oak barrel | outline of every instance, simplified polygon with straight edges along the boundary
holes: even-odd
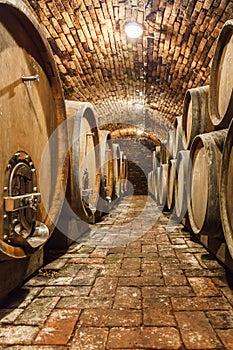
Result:
[[[179,151],[183,150],[182,135],[182,116],[179,116],[175,118],[173,125],[175,131],[174,144],[172,148],[173,151],[172,158],[177,158],[177,155]]]
[[[176,167],[177,167],[175,183],[175,203],[173,215],[175,220],[179,222],[181,222],[187,213],[190,197],[189,190],[190,192],[190,180],[191,172],[190,151],[188,150],[183,150],[178,153]]]
[[[154,172],[159,165],[160,167],[160,146],[156,146],[155,150],[152,153],[152,168]]]
[[[175,202],[175,188],[176,170],[177,172],[176,167],[177,159],[172,159],[170,160],[169,169],[168,181],[167,192],[167,206],[169,210],[173,209]]]
[[[166,156],[166,163],[170,164],[169,163],[170,159],[172,159],[174,154],[174,150],[173,150],[175,143],[176,131],[173,127],[173,129],[169,130],[167,134],[167,139]]]
[[[226,242],[231,256],[233,259],[233,195],[232,197],[233,189],[233,121],[232,121],[229,128],[223,149],[221,170],[220,181],[220,201],[221,217],[222,225]]]
[[[88,103],[66,100],[66,108],[69,128],[70,162],[70,171],[69,194],[68,199],[70,203],[71,207],[78,217],[85,221],[92,223],[94,220],[96,210],[99,198],[100,188],[100,162],[99,141],[99,137],[96,119],[93,107],[90,103]]]
[[[209,92],[209,86],[203,86],[201,87],[193,88],[186,91],[183,108],[182,123],[182,142],[185,149],[190,149],[192,141],[196,135],[215,130],[214,127],[210,119],[209,114],[208,104]]]
[[[0,184],[3,195],[0,206],[1,227],[0,232],[0,249],[2,257],[24,258],[41,247],[47,241],[57,222],[63,202],[68,172],[68,164],[65,156],[67,149],[67,133],[66,126],[61,123],[65,120],[65,105],[60,80],[50,47],[37,21],[31,12],[22,1],[0,0],[0,66],[1,70],[0,87],[0,109],[1,133],[0,140],[2,152],[1,158]]]
[[[210,80],[209,103],[210,117],[214,125],[222,128],[226,128],[228,127],[233,115],[233,73],[232,69],[233,59],[233,20],[231,19],[226,22],[223,27],[218,38],[212,62],[210,73]]]
[[[113,146],[113,198],[116,199],[120,197],[121,193],[121,156],[120,152],[121,152],[119,144],[115,144],[111,145]]]
[[[113,153],[111,136],[110,131],[106,130],[99,130],[99,137],[100,145],[99,143],[100,163],[100,195],[98,200],[97,209],[97,216],[101,216],[105,213],[109,212],[111,202],[113,198]]]
[[[161,141],[160,146],[160,164],[165,164],[166,162],[167,145],[167,140],[163,140],[165,141]]]
[[[167,164],[162,164],[160,168],[159,185],[159,204],[164,207],[166,206],[167,192],[168,183],[168,179],[169,165]]]
[[[194,233],[197,234],[201,233],[208,234],[212,232],[220,231],[221,222],[219,198],[219,189],[220,171],[222,156],[223,145],[228,131],[224,129],[219,131],[212,132],[196,136],[191,147],[190,156],[192,168],[191,186],[190,193],[190,205],[188,211],[190,225]]]

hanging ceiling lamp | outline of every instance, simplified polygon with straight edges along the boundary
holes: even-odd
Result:
[[[129,21],[125,23],[124,30],[126,34],[129,38],[133,38],[133,39],[137,38],[141,36],[143,32],[143,29],[141,25],[136,22],[130,21]]]

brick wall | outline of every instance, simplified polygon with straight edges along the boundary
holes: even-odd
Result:
[[[114,140],[114,143],[118,143],[121,149],[127,157],[128,161],[128,165],[129,173],[128,178],[132,185],[134,190],[134,194],[143,195],[148,194],[147,185],[147,175],[152,169],[152,150],[154,150],[155,146],[154,142],[148,139],[141,137],[136,136],[133,136]]]

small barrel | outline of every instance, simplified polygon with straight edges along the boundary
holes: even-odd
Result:
[[[159,165],[160,167],[160,146],[156,146],[156,147],[152,154],[152,168],[154,172]]]
[[[53,231],[58,219],[63,203],[68,173],[68,163],[65,157],[68,147],[67,136],[65,107],[61,85],[56,66],[50,47],[36,19],[23,1],[5,0],[0,0],[0,60],[1,76],[0,80],[1,150],[1,160],[0,183],[2,196],[0,210],[1,229],[0,234],[0,259],[13,258],[23,258],[30,255],[44,245]]]
[[[192,168],[192,174],[190,194],[190,204],[188,212],[190,225],[192,230],[195,234],[204,233],[206,234],[218,231],[221,225],[219,197],[219,189],[220,171],[222,155],[223,145],[227,134],[227,130],[222,130],[196,136],[191,147],[190,156]]]
[[[154,195],[153,192],[152,177],[153,172],[152,170],[151,172],[149,172],[147,177],[148,187],[148,193],[152,194],[150,195]]]
[[[100,195],[97,206],[97,212],[96,216],[98,217],[102,216],[105,212],[109,212],[109,207],[111,202],[113,198],[113,153],[111,136],[110,131],[106,130],[99,130],[99,136],[100,142],[99,146],[100,158]]]
[[[173,209],[173,208],[175,204],[175,188],[176,170],[177,172],[176,167],[177,159],[171,159],[170,162],[168,179],[167,196],[167,206],[169,210]]]
[[[161,141],[160,148],[160,164],[164,164],[166,163],[166,159],[167,145],[167,140],[163,140],[165,141]]]
[[[209,86],[204,86],[190,89],[185,94],[183,111],[182,120],[182,141],[184,149],[190,149],[192,141],[193,141],[194,137],[200,134],[212,131],[215,129],[210,119],[209,114],[208,104],[209,94]]]
[[[124,166],[124,175],[123,190],[124,193],[127,192],[128,186],[128,162],[127,157],[125,154],[123,158]]]
[[[168,183],[168,179],[169,165],[167,164],[162,164],[160,168],[159,186],[159,204],[164,207],[166,206],[167,191]]]
[[[233,259],[233,195],[232,197],[233,189],[233,121],[232,121],[229,128],[225,142],[223,150],[222,159],[221,169],[220,184],[220,204],[222,225],[226,242],[230,253]]]
[[[210,74],[210,82],[209,103],[210,117],[213,124],[219,128],[226,128],[228,127],[233,115],[233,73],[231,68],[233,61],[232,57],[233,53],[233,20],[231,19],[226,22],[223,27],[218,38],[217,43],[214,54]]]
[[[176,131],[174,128],[170,130],[169,129],[167,136],[167,140],[166,157],[166,162],[168,165],[170,161],[173,157],[174,152],[173,148],[175,143]]]
[[[113,199],[116,199],[120,197],[121,193],[121,159],[120,148],[119,144],[114,144],[112,145],[113,147]]]
[[[175,183],[175,200],[174,215],[174,219],[180,223],[187,213],[188,208],[189,204],[190,196],[189,191],[190,193],[190,180],[191,172],[190,151],[188,150],[183,150],[178,153],[177,158],[177,169]]]
[[[155,191],[154,189],[155,197],[156,200],[159,204],[160,198],[159,194],[160,186],[160,180],[161,166],[160,166],[156,168],[155,175]]]
[[[179,151],[183,150],[182,135],[182,116],[178,116],[177,118],[176,116],[173,126],[175,130],[175,135],[173,149],[173,157],[174,159],[177,158],[177,155]]]
[[[69,126],[70,159],[70,167],[69,200],[72,208],[77,215],[82,219],[91,223],[93,223],[99,197],[100,189],[100,164],[99,141],[99,137],[95,114],[91,104],[73,101],[66,101],[66,107]]]

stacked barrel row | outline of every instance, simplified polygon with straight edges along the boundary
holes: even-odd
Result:
[[[47,242],[64,211],[64,205],[66,201],[78,218],[92,222],[103,215],[115,199],[120,197],[126,188],[127,166],[126,158],[118,145],[112,143],[109,131],[99,131],[93,107],[89,104],[65,101],[57,69],[51,49],[36,19],[23,1],[0,0],[0,65],[1,69],[0,86],[1,155],[0,182],[2,196],[0,204],[0,261],[10,258],[24,258],[39,250]]]
[[[225,241],[233,259],[233,136],[233,73],[231,69],[233,53],[233,21],[229,20],[224,25],[219,36],[211,67],[210,80],[210,85],[189,89],[185,95],[182,116],[176,117],[173,127],[168,133],[166,141],[162,141],[153,154],[153,171],[149,174],[148,181],[149,191],[163,208],[172,210],[174,220],[185,222],[192,232],[198,236],[205,235],[208,247],[216,252],[218,244]]]
[[[91,104],[72,101],[66,101],[66,108],[68,120],[69,144],[71,148],[70,155],[70,180],[67,187],[67,198],[74,212],[81,218],[91,223],[95,222],[99,218],[104,214],[108,212],[114,200],[118,199],[126,191],[127,173],[127,158],[121,150],[119,144],[113,144],[111,138],[110,132],[106,130],[99,130],[94,110]]]

